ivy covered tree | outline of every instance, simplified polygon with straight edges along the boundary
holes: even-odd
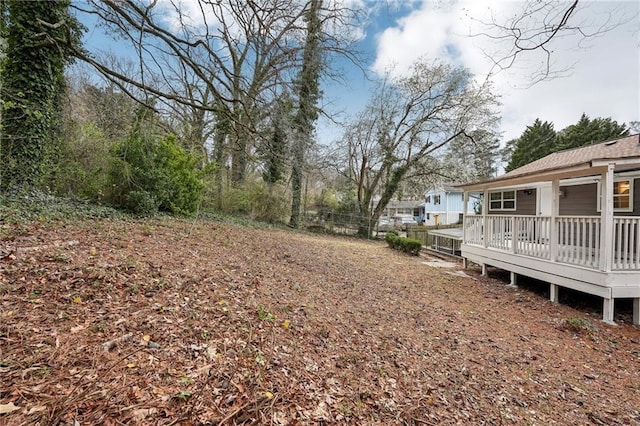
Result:
[[[303,172],[307,147],[311,144],[312,137],[318,115],[317,103],[320,97],[319,80],[321,71],[322,25],[320,14],[322,6],[322,0],[311,0],[305,19],[307,25],[306,38],[303,53],[302,67],[297,83],[298,109],[294,119],[295,137],[292,149],[292,198],[291,215],[289,225],[295,228],[298,227],[301,208],[303,177]]]
[[[24,1],[20,0],[6,0],[3,12],[3,37],[6,43],[0,76],[2,87],[1,95],[2,107],[2,131],[0,153],[3,165],[0,177],[0,191],[15,187],[33,187],[41,184],[43,174],[59,140],[61,116],[61,97],[65,88],[64,67],[72,60],[71,49],[79,47],[83,26],[68,12],[70,0],[47,1],[43,0]]]
[[[508,172],[550,154],[556,150],[556,134],[553,123],[536,119],[532,125],[528,126],[521,136],[517,139],[508,164],[505,169]]]

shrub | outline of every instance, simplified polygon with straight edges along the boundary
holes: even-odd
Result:
[[[401,238],[402,242],[402,246],[401,250],[409,254],[414,255],[418,255],[422,248],[422,242],[419,240],[411,238]]]
[[[419,240],[411,238],[400,237],[396,231],[388,231],[385,236],[385,240],[390,248],[391,248],[413,255],[418,255],[422,248],[422,242]]]
[[[270,186],[264,183],[249,181],[237,187],[225,190],[224,193],[217,194],[218,199],[215,207],[223,213],[244,215],[252,219],[272,223],[283,222],[287,217],[289,210],[288,201],[282,189],[279,185]]]
[[[95,201],[102,201],[105,187],[107,186],[110,148],[112,144],[98,128],[92,124],[74,126],[68,130],[68,135],[60,146],[60,158],[52,181],[54,185],[53,190],[57,193],[66,196],[71,195]]]
[[[113,150],[109,178],[111,185],[111,200],[115,205],[139,214],[150,214],[157,210],[182,214],[193,214],[198,207],[203,185],[197,174],[196,167],[198,159],[184,150],[173,135],[168,135],[159,140],[155,137],[135,132],[128,138],[115,146]]]
[[[396,244],[398,239],[400,238],[396,230],[389,230],[385,235],[385,240],[390,248],[396,248]]]

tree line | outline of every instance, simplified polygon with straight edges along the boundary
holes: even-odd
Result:
[[[318,142],[316,128],[320,116],[336,120],[322,103],[322,84],[341,81],[341,72],[334,65],[347,61],[366,72],[366,61],[356,47],[369,10],[330,0],[270,0],[173,2],[138,0],[34,1],[0,0],[1,159],[0,192],[9,193],[35,189],[107,203],[142,215],[161,211],[191,215],[199,211],[218,211],[300,226],[303,212],[310,208],[356,213],[362,219],[360,233],[367,236],[390,199],[421,195],[429,185],[444,181],[466,182],[495,176],[500,155],[510,155],[510,167],[544,152],[547,145],[525,142],[533,137],[523,135],[500,152],[498,101],[494,95],[490,80],[477,78],[466,69],[432,58],[420,58],[406,74],[391,72],[378,79],[365,108],[350,117],[336,141]],[[576,9],[574,3],[549,2],[549,8],[524,8],[521,16],[530,18],[509,23],[509,32],[526,22],[530,31],[543,24],[545,37],[563,32]],[[89,50],[82,42],[89,23],[111,38],[123,55]],[[580,128],[554,135],[554,150],[583,140]],[[594,127],[610,126],[613,133],[618,123],[605,120]],[[547,28],[556,16],[559,20],[551,33]],[[535,125],[532,133],[550,136]]]

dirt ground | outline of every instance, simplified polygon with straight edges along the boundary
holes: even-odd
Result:
[[[533,291],[508,287],[502,279],[480,277],[477,270],[435,267],[427,256],[411,257],[392,251],[380,242],[205,222],[170,220],[125,221],[104,219],[31,226],[19,232],[3,224],[0,245],[0,414],[0,424],[120,425],[125,424],[181,425],[252,424],[294,425],[331,424],[387,425],[391,424],[640,425],[640,328],[626,322],[614,327],[600,322],[600,314],[552,303]]]

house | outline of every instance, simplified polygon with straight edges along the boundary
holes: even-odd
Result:
[[[391,218],[398,216],[413,216],[419,224],[421,223],[421,219],[424,215],[424,204],[419,200],[391,200],[387,205],[382,215]]]
[[[428,226],[441,225],[446,225],[462,223],[464,209],[463,200],[463,190],[448,184],[428,190],[425,194],[424,213],[424,224]]]
[[[464,259],[481,265],[484,275],[488,264],[510,272],[512,284],[516,283],[518,274],[550,282],[550,300],[557,302],[560,288],[569,288],[603,298],[603,321],[613,324],[615,299],[633,298],[633,323],[640,324],[640,134],[583,147],[554,153],[489,181],[462,185],[466,206],[475,198],[483,201],[476,213],[465,216],[461,252]]]

